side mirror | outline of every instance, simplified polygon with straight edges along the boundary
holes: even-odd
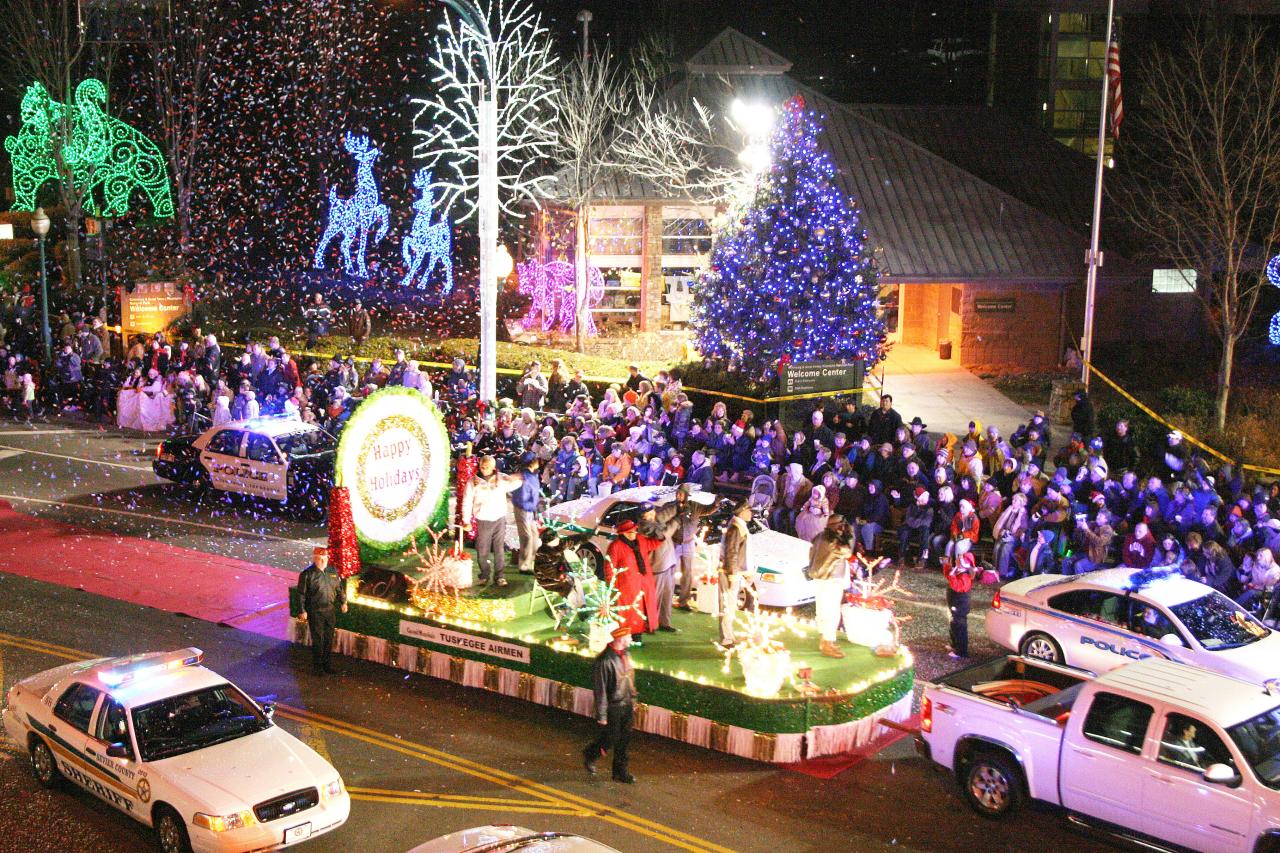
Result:
[[[275,703],[271,701],[268,701],[261,704],[261,709],[265,716],[270,720],[272,720],[276,709]]]
[[[120,742],[109,744],[105,752],[107,757],[122,759],[128,759],[132,757],[131,752],[127,744]]]
[[[1227,764],[1215,763],[1206,768],[1203,774],[1204,781],[1211,784],[1221,785],[1233,788],[1238,786],[1241,782],[1241,776]]]
[[[1165,646],[1175,648],[1181,648],[1185,647],[1185,643],[1179,635],[1171,632],[1164,635],[1160,638],[1160,643]]]

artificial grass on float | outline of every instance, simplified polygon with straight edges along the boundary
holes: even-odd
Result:
[[[734,659],[725,673],[723,653],[712,643],[718,636],[717,620],[706,614],[674,611],[672,621],[681,633],[660,632],[644,636],[643,646],[632,651],[640,702],[760,732],[804,732],[817,725],[833,725],[859,719],[890,705],[911,691],[914,673],[908,657],[876,658],[871,649],[841,641],[845,659],[821,657],[814,627],[799,625],[800,636],[784,630],[777,636],[791,652],[793,672],[802,667],[812,668],[811,679],[820,692],[806,696],[787,681],[776,698],[746,695],[740,662]],[[584,647],[567,650],[550,646],[564,632],[556,629],[545,604],[530,605],[532,578],[513,573],[508,588],[477,591],[476,598],[508,598],[517,610],[515,619],[499,623],[462,625],[417,613],[402,605],[364,603],[362,597],[353,597],[348,613],[338,615],[338,628],[487,663],[590,689],[592,656]],[[530,664],[495,658],[479,652],[439,645],[400,634],[401,620],[434,625],[493,639],[519,642],[530,647]],[[291,604],[296,614],[300,603],[291,594]]]

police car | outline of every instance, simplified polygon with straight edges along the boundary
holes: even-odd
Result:
[[[312,520],[323,519],[326,510],[336,454],[336,440],[321,428],[292,417],[262,417],[232,422],[208,430],[196,437],[187,436],[167,439],[158,446],[152,466],[156,476],[183,484],[198,485],[298,506],[305,517]]]
[[[160,849],[166,853],[277,850],[337,828],[347,820],[351,802],[337,770],[310,748],[272,723],[272,707],[260,705],[218,675],[201,666],[202,651],[189,649],[67,664],[20,681],[10,689],[2,717],[9,738],[28,751],[34,776],[49,789],[67,779],[156,831]]]
[[[1176,569],[1135,571],[1124,567],[1068,576],[1047,574],[1014,580],[999,589],[986,616],[986,632],[995,643],[1028,656],[1102,673],[1125,663],[1150,658],[1170,659],[1261,684],[1280,677],[1280,636],[1218,590],[1184,577]]]
[[[537,831],[514,825],[497,824],[472,828],[448,834],[412,848],[408,853],[515,853],[520,850],[524,853],[620,853],[613,848],[575,834],[555,831]]]
[[[662,505],[675,500],[676,486],[648,486],[623,490],[599,497],[586,497],[552,506],[547,510],[547,521],[560,527],[567,538],[585,543],[579,552],[586,563],[598,569],[620,522],[628,518],[637,519],[646,505]],[[748,524],[751,532],[749,552],[755,563],[755,587],[761,605],[772,607],[792,607],[814,601],[813,585],[806,576],[810,544],[804,540],[769,529],[752,520]],[[696,571],[715,573],[719,559],[719,536],[729,514],[722,510],[707,518],[708,533],[695,561]],[[689,499],[708,506],[716,500],[713,494],[694,490]]]

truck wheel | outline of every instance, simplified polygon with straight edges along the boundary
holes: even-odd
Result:
[[[1020,771],[1013,760],[1007,756],[992,752],[980,752],[969,762],[963,781],[964,793],[971,806],[982,816],[991,819],[1002,819],[1019,808],[1022,796],[1022,780]]]
[[[1051,663],[1060,664],[1064,663],[1064,657],[1060,647],[1052,638],[1045,634],[1036,631],[1025,636],[1020,645],[1020,653],[1025,657],[1043,660]]]
[[[34,777],[41,786],[50,789],[58,788],[63,776],[58,769],[52,753],[45,741],[38,737],[33,737],[29,749],[31,765]]]
[[[156,808],[154,819],[154,823],[159,849],[164,853],[191,853],[192,850],[187,829],[181,817],[171,808],[165,805],[161,805]]]

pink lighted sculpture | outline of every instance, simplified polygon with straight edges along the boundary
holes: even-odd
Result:
[[[573,264],[565,261],[554,261],[543,264],[535,260],[517,264],[520,293],[531,296],[530,310],[522,322],[526,329],[532,329],[540,322],[542,331],[548,331],[558,319],[559,331],[567,333],[573,329],[576,315],[574,273]],[[604,282],[601,272],[596,267],[589,267],[586,300],[587,311],[584,332],[591,337],[598,333],[591,310],[599,305],[603,297]]]

